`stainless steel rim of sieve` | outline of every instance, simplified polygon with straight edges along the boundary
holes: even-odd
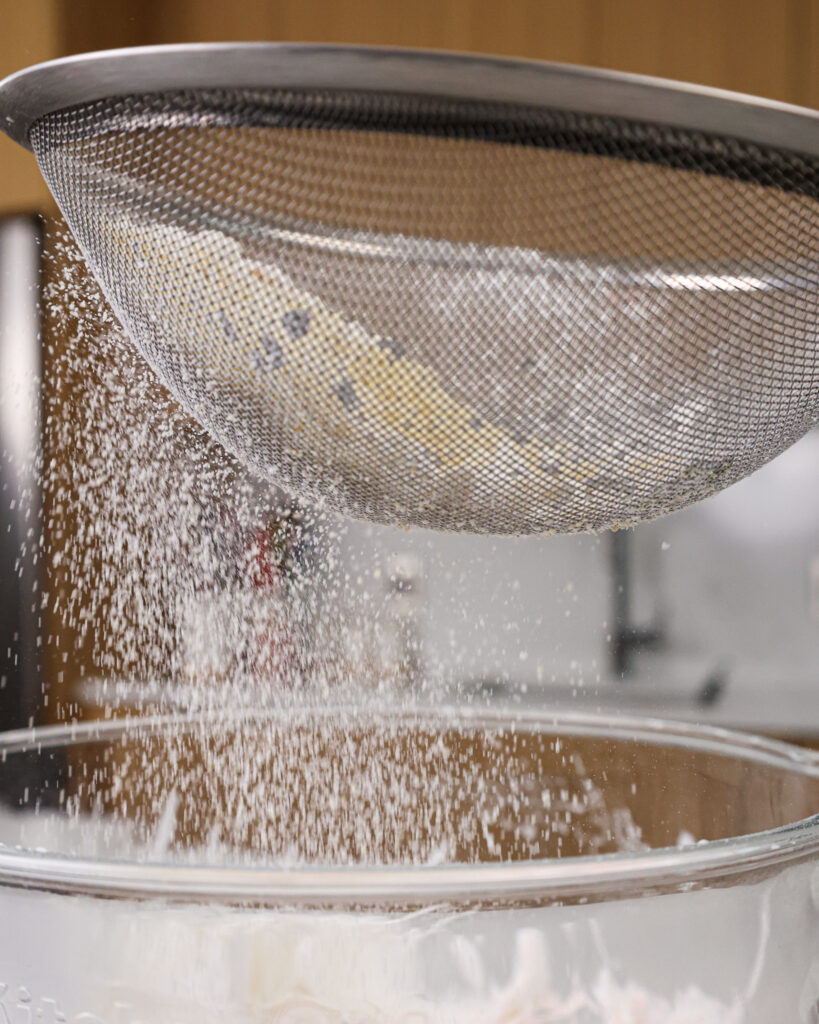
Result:
[[[119,319],[162,380],[195,417],[256,472],[346,515],[391,524],[485,533],[554,533],[622,526],[672,511],[721,489],[775,456],[819,420],[819,263],[811,252],[819,227],[819,113],[781,103],[644,77],[543,63],[437,52],[299,44],[244,43],[152,47],[69,57],[21,71],[0,83],[0,124],[9,136],[32,149],[79,244]],[[294,142],[286,205],[252,177],[225,173],[252,157],[273,180],[291,156],[259,144],[283,127]],[[441,209],[429,214],[413,191],[425,174],[439,173]],[[416,296],[406,336],[396,336],[391,309]],[[542,209],[551,210],[559,243],[530,229]],[[458,224],[459,195],[472,189],[479,198]],[[382,165],[392,139],[410,139],[387,170]],[[593,193],[607,202],[578,228]],[[650,219],[668,233],[656,246],[643,224]],[[404,213],[389,231],[384,196]],[[643,234],[623,242],[621,229],[631,216]],[[204,295],[200,311],[176,295]],[[490,208],[507,179],[506,207]],[[374,185],[364,159],[383,168]],[[266,215],[246,228],[255,203]],[[700,214],[701,252],[691,240]],[[227,181],[220,194],[201,183]],[[174,179],[162,161],[181,167]]]
[[[766,145],[819,156],[819,112],[790,104],[715,88],[645,76],[547,62],[448,52],[320,44],[248,42],[220,44],[181,44],[128,48],[69,56],[25,68],[0,80],[0,116],[2,131],[29,150],[31,124],[48,113],[97,100],[130,94],[211,88],[352,89],[399,92],[438,97],[524,104],[606,116],[617,116],[726,135]]]

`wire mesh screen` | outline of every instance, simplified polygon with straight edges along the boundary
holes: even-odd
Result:
[[[47,181],[113,307],[146,359],[192,415],[259,474],[352,517],[458,531],[522,534],[595,530],[651,518],[703,498],[752,471],[801,436],[818,417],[819,162],[729,139],[623,120],[526,107],[372,93],[215,90],[124,97],[67,109],[36,121],[30,138]]]

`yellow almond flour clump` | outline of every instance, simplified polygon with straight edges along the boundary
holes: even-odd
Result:
[[[281,462],[342,480],[352,489],[406,496],[406,519],[413,521],[415,496],[429,493],[430,501],[445,502],[448,488],[459,506],[548,510],[581,498],[584,490],[605,485],[594,479],[612,469],[575,451],[566,443],[548,444],[537,438],[519,440],[445,387],[435,369],[407,355],[402,343],[370,333],[297,284],[277,266],[251,258],[233,238],[215,231],[192,231],[161,223],[148,224],[122,217],[99,224],[108,252],[117,252],[129,284],[123,303],[129,325],[151,363],[158,364],[180,398],[222,439],[256,466],[269,466],[274,475]],[[660,480],[675,474],[680,466],[663,456],[642,456],[633,470],[643,476],[649,462]],[[616,471],[628,480],[630,464],[623,460]]]
[[[108,243],[126,251],[146,305],[152,305],[171,345],[224,383],[308,408],[312,400],[328,409],[324,416],[345,434],[353,411],[375,431],[392,430],[423,447],[446,466],[497,458],[500,447],[512,443],[531,473],[537,472],[540,459],[560,457],[558,451],[535,442],[515,445],[508,431],[478,417],[476,411],[443,388],[435,370],[399,353],[395,343],[370,334],[295,284],[281,269],[247,258],[233,239],[214,231],[189,232],[177,227],[121,219],[108,225]],[[339,395],[335,404],[327,400],[348,384],[347,397]],[[201,329],[196,334],[190,330],[193,323]]]

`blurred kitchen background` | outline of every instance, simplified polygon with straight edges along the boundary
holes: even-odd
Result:
[[[435,675],[445,693],[677,716],[745,728],[811,743],[819,741],[819,430],[756,475],[700,506],[630,531],[601,536],[518,540],[443,536],[354,525],[338,530],[303,528],[297,516],[260,511],[256,528],[233,525],[229,506],[213,514],[211,528],[227,538],[222,558],[235,557],[266,608],[280,607],[296,563],[304,586],[323,591],[323,616],[359,646],[348,663],[413,690]],[[188,41],[283,40],[395,45],[477,51],[582,64],[686,80],[819,108],[819,1],[802,0],[407,0],[31,0],[6,6],[0,44],[0,75],[61,55],[104,48]],[[2,137],[0,144],[0,446],[4,450],[0,532],[0,729],[91,713],[115,683],[124,702],[164,681],[127,676],[78,631],[76,607],[69,626],[60,611],[61,553],[78,521],[65,507],[56,515],[33,467],[36,458],[68,481],[83,478],[81,448],[54,441],[53,418],[75,418],[90,402],[59,369],[65,348],[77,344],[75,325],[40,300],[54,271],[59,221],[33,158]],[[198,672],[228,672],[236,653],[225,640],[225,617],[212,587],[197,607],[182,609],[172,629],[192,678]],[[287,673],[288,616],[271,612],[257,640],[273,671]],[[89,595],[88,619],[106,623],[106,599]],[[340,584],[328,589],[324,567],[332,560]],[[73,546],[86,543],[92,563],[96,540],[71,536]],[[235,601],[227,580],[226,604]]]

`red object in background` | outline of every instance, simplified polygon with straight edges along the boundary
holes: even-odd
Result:
[[[281,563],[282,548],[271,539],[271,531],[269,527],[263,526],[253,531],[248,549],[248,577],[251,585],[259,589],[270,589],[281,591],[284,573]]]
[[[286,555],[286,544],[282,545],[281,524],[275,522],[260,525],[251,531],[246,550],[247,565],[246,572],[249,585],[269,598],[265,602],[265,613],[257,624],[254,653],[251,659],[252,670],[255,676],[277,683],[285,682],[290,678],[294,657],[294,640],[289,629],[285,604],[286,592],[283,562]]]

